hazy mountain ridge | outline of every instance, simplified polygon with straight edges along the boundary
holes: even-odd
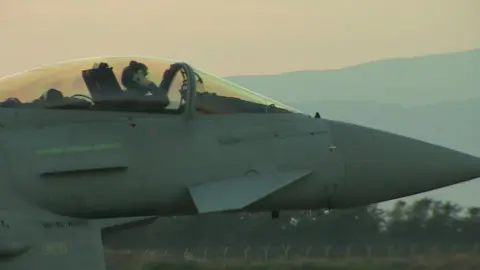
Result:
[[[312,70],[298,71],[274,75],[240,76],[232,76],[227,79],[265,95],[274,97],[287,102],[295,102],[307,99],[320,101],[339,100],[362,100],[402,104],[408,106],[430,104],[450,100],[462,100],[474,97],[480,97],[480,48],[475,50],[445,54],[425,56],[411,58],[382,60],[335,70]]]
[[[300,71],[276,75],[258,76],[235,76],[228,79],[260,93],[286,103],[305,112],[312,113],[318,111],[323,117],[351,122],[393,132],[480,156],[480,49],[470,51],[441,55],[436,55],[404,59],[383,60],[338,70],[316,71]],[[467,205],[480,206],[480,199],[477,194],[480,189],[480,179],[467,183],[421,195],[419,197],[430,196],[444,200],[452,200]]]

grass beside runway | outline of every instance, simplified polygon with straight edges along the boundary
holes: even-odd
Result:
[[[476,270],[480,269],[480,261],[474,262],[458,264],[445,262],[413,263],[403,261],[391,262],[362,262],[364,263],[341,261],[343,262],[329,263],[311,262],[299,263],[291,262],[277,263],[273,262],[268,264],[262,263],[240,264],[236,265],[232,264],[214,263],[178,262],[161,262],[149,263],[143,266],[142,270],[192,270],[248,270],[334,270]]]
[[[333,259],[327,260],[317,259],[309,260],[299,259],[287,261],[277,260],[273,260],[269,262],[253,261],[246,262],[240,259],[214,260],[187,259],[161,258],[137,254],[114,256],[110,253],[107,258],[109,269],[120,270],[215,270],[245,270],[249,269],[258,270],[476,270],[480,269],[480,256],[476,255],[436,256],[391,259],[383,258],[368,259],[364,258]]]

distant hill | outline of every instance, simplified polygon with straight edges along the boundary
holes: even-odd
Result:
[[[305,100],[324,101],[338,100],[342,101],[355,100],[396,103],[408,106],[413,105],[422,105],[451,100],[462,100],[474,97],[480,97],[480,48],[470,51],[410,58],[382,60],[336,70],[312,70],[298,71],[274,75],[242,76],[232,76],[227,79],[265,95],[287,102],[296,102]]]
[[[288,104],[301,110],[310,113],[317,111],[325,118],[341,120],[377,128],[431,142],[480,156],[480,98],[463,101],[459,101],[445,102],[426,106],[406,107],[396,104],[392,104],[362,101],[300,102],[288,103]]]
[[[255,91],[286,103],[305,112],[312,113],[318,111],[323,117],[351,122],[376,128],[408,136],[480,156],[480,49],[471,51],[440,55],[436,55],[404,59],[398,59],[378,61],[338,70],[300,71],[276,75],[260,76],[237,76],[226,78]],[[452,200],[465,205],[480,206],[480,198],[478,194],[480,187],[480,178],[470,182],[413,197],[431,196],[441,200]]]

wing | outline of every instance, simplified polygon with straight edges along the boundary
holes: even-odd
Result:
[[[3,225],[0,229],[0,269],[5,270],[43,269],[56,270],[80,270],[89,269],[106,270],[102,237],[102,230],[109,229],[117,229],[144,225],[156,219],[151,217],[143,218],[98,220],[83,220],[59,218],[58,220],[46,221],[13,215],[7,212],[0,212],[0,221]]]
[[[294,182],[310,174],[313,171],[303,171],[283,172],[268,174],[259,174],[211,182],[204,183],[189,187],[189,191],[199,214],[216,212],[220,212],[240,210]]]

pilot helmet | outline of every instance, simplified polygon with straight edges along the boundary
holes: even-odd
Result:
[[[131,61],[128,66],[126,66],[123,70],[121,77],[121,83],[127,88],[133,88],[138,87],[138,84],[135,78],[137,75],[138,77],[138,72],[143,72],[142,76],[147,76],[148,74],[148,67],[144,64],[140,62],[135,61]]]
[[[52,88],[50,89],[49,89],[43,93],[40,99],[46,102],[52,102],[63,101],[64,97],[62,93],[59,90]]]
[[[12,97],[7,99],[1,103],[1,107],[7,108],[14,107],[15,107],[21,104],[21,101],[17,98]]]

